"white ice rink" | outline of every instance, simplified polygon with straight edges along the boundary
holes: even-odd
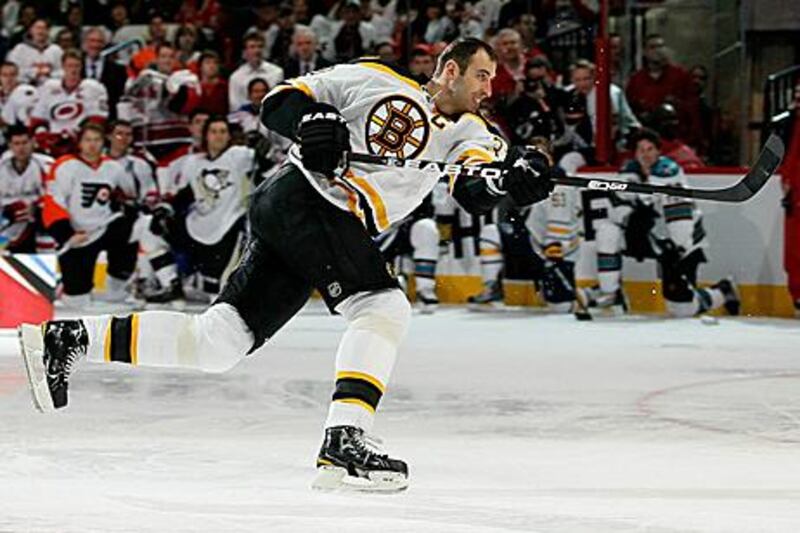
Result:
[[[65,412],[47,416],[33,412],[13,336],[0,336],[0,532],[301,532],[305,531],[408,532],[740,532],[800,532],[800,321],[724,319],[716,327],[695,320],[636,318],[580,324],[569,317],[518,312],[478,313],[449,308],[433,316],[415,316],[375,429],[392,452],[410,463],[411,487],[400,495],[324,494],[308,489],[332,385],[333,355],[344,321],[309,308],[258,354],[227,375],[211,375],[83,365],[72,381],[71,405]]]

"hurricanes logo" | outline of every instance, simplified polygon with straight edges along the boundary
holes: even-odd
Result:
[[[58,121],[66,121],[78,118],[84,113],[84,107],[82,103],[78,101],[67,101],[53,107],[50,112],[51,120]]]
[[[406,96],[392,96],[379,101],[367,115],[366,132],[367,148],[370,153],[382,156],[386,155],[403,158],[415,158],[425,147],[428,140],[430,127],[426,116],[421,106]]]

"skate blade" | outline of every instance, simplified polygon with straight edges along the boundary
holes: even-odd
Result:
[[[325,465],[318,467],[317,477],[312,483],[312,489],[327,492],[349,492],[392,493],[400,492],[408,489],[408,478],[399,472],[379,471],[369,473],[367,478],[350,476],[345,468]]]
[[[39,412],[46,412],[55,410],[48,385],[43,361],[44,341],[41,326],[24,324],[18,327],[18,336],[20,344],[20,350],[22,355],[34,406]]]

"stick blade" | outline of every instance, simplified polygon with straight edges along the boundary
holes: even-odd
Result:
[[[743,196],[740,201],[745,200],[755,195],[766,183],[781,163],[785,152],[784,144],[778,135],[772,134],[768,139],[762,151],[750,170],[742,181],[740,189]]]

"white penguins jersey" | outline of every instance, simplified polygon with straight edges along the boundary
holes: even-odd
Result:
[[[52,158],[46,155],[37,153],[32,154],[30,161],[24,169],[20,170],[15,165],[10,151],[6,151],[0,158],[0,212],[9,204],[21,201],[29,205],[37,204],[43,195],[45,178],[53,162]],[[19,222],[10,225],[0,231],[0,235],[13,243],[17,239],[26,231],[29,222]]]
[[[415,81],[378,62],[365,59],[355,63],[338,65],[290,80],[286,84],[276,87],[270,95],[292,87],[300,90],[315,100],[332,105],[340,111],[348,125],[352,150],[359,153],[470,164],[491,162],[505,159],[507,145],[503,139],[490,131],[490,127],[484,119],[472,113],[464,113],[458,117],[448,118],[437,111],[433,98]],[[415,209],[432,190],[441,176],[437,173],[408,168],[396,168],[358,163],[351,164],[345,175],[333,180],[313,175],[303,168],[298,146],[294,145],[289,152],[289,160],[300,168],[314,187],[329,201],[340,208],[354,212],[370,230],[379,233],[400,221]]]
[[[83,79],[74,90],[68,91],[64,88],[62,80],[51,79],[45,82],[38,90],[38,99],[30,115],[31,123],[47,123],[49,132],[54,133],[68,132],[75,133],[85,118],[95,117],[104,119],[108,117],[108,94],[106,88],[96,80],[90,79]]]
[[[246,203],[250,190],[250,174],[254,168],[255,158],[255,150],[242,146],[231,146],[213,160],[205,153],[198,153],[187,156],[180,171],[188,180],[194,196],[194,202],[187,216],[186,223],[188,233],[195,240],[203,244],[212,245],[220,241],[228,230],[246,213]]]

